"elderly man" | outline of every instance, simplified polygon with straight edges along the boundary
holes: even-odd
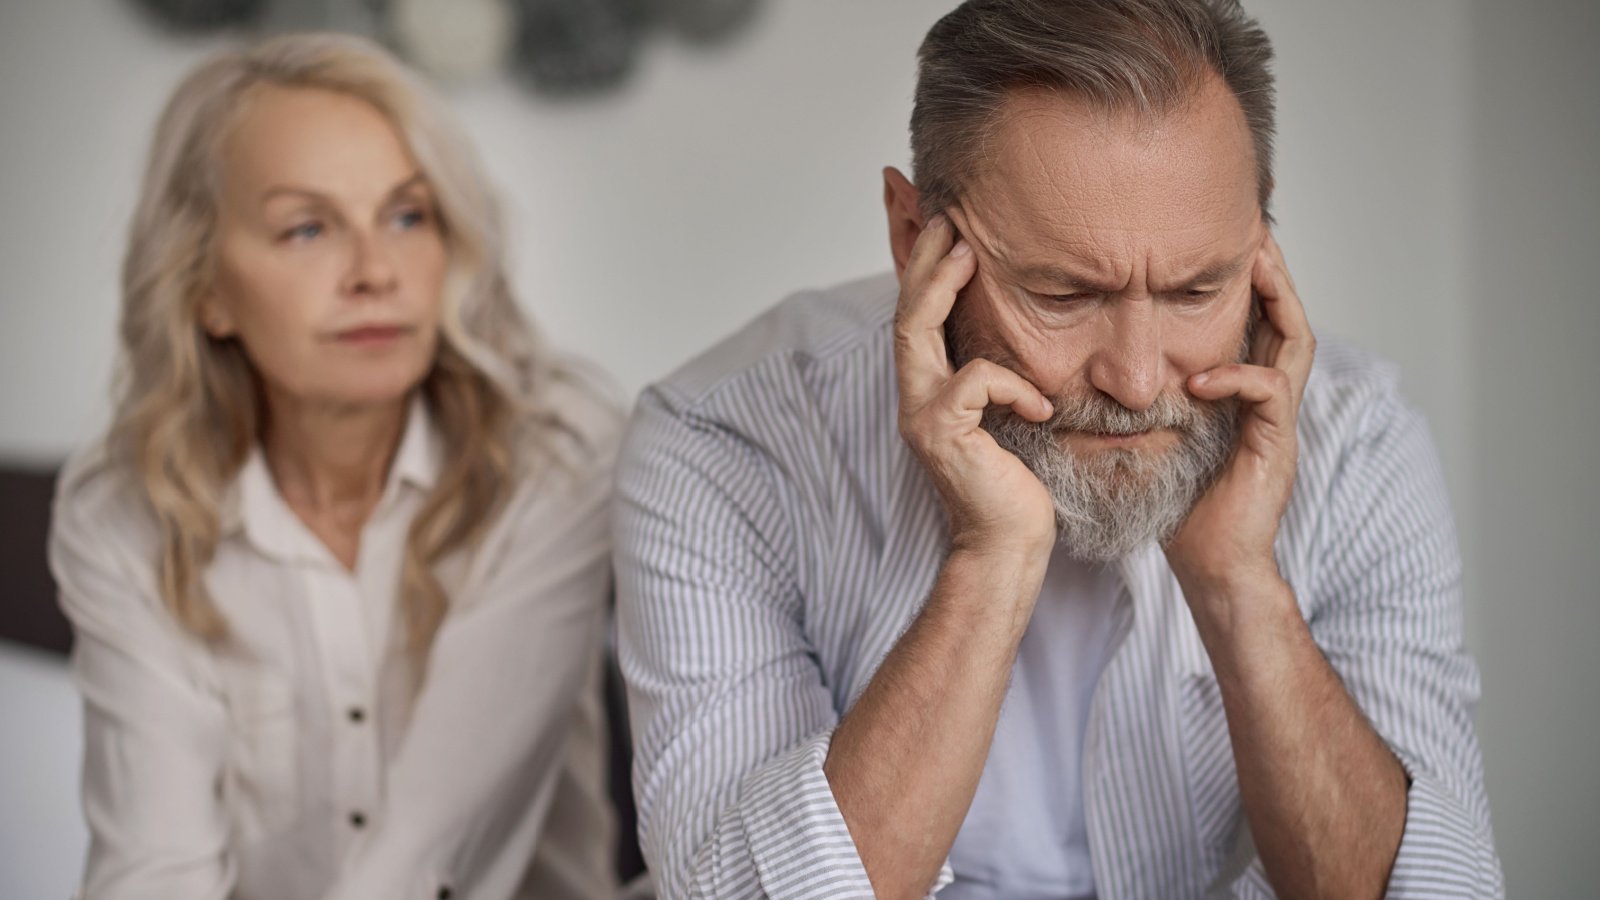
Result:
[[[641,840],[666,897],[915,897],[1481,896],[1503,893],[1470,715],[1479,688],[1462,644],[1459,555],[1435,453],[1420,416],[1397,397],[1394,369],[1349,346],[1316,345],[1270,225],[1272,94],[1267,37],[1231,0],[971,0],[936,24],[923,45],[912,127],[915,183],[888,169],[885,196],[896,275],[791,298],[642,397],[620,471],[617,523],[621,653],[633,711]]]

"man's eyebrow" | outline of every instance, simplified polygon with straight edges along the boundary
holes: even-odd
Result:
[[[1212,263],[1186,278],[1178,279],[1178,283],[1184,286],[1193,286],[1218,283],[1229,280],[1242,271],[1251,258],[1251,254],[1247,253],[1245,255],[1229,260]]]
[[[1030,265],[1007,265],[1019,281],[1031,284],[1048,285],[1073,292],[1107,292],[1117,290],[1103,279],[1087,273],[1077,272],[1056,264],[1034,264]]]
[[[1048,285],[1066,292],[1101,293],[1115,293],[1123,288],[1093,274],[1076,271],[1058,264],[1050,263],[1016,265],[1002,262],[1018,282],[1029,284]],[[1251,254],[1247,253],[1237,258],[1210,263],[1191,275],[1175,280],[1180,289],[1203,285],[1213,285],[1229,280],[1242,271],[1251,259]]]
[[[301,197],[323,203],[329,203],[330,199],[326,194],[310,188],[287,185],[277,185],[268,188],[260,197],[263,203],[280,196]],[[393,186],[386,194],[386,198],[392,198],[416,186],[426,184],[426,177],[420,172],[412,175]]]

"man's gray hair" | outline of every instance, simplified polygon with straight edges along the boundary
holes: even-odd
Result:
[[[931,214],[951,205],[975,170],[985,131],[1012,89],[1053,88],[1113,109],[1158,114],[1184,104],[1207,73],[1220,75],[1240,103],[1253,138],[1261,209],[1266,214],[1272,188],[1272,150],[1275,122],[1271,43],[1256,21],[1244,13],[1237,0],[969,0],[934,24],[921,46],[911,133],[914,172],[924,213]]]

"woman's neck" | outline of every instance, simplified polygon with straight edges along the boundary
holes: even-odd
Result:
[[[408,406],[406,398],[382,405],[344,406],[304,402],[267,393],[267,415],[262,441],[266,463],[282,495],[299,516],[345,527],[361,525],[382,496],[388,470],[403,434]]]

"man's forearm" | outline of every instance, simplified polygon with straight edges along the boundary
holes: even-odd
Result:
[[[1241,797],[1257,849],[1279,897],[1381,897],[1404,830],[1408,785],[1403,767],[1365,718],[1313,640],[1288,585],[1273,578],[1217,601],[1214,596],[1188,595],[1196,621],[1218,677],[1238,773]]]
[[[923,610],[893,648],[862,695],[836,729],[823,768],[878,897],[923,897],[932,885],[969,808],[986,759],[1015,658],[1043,577],[1043,559],[957,554],[949,557]]]

